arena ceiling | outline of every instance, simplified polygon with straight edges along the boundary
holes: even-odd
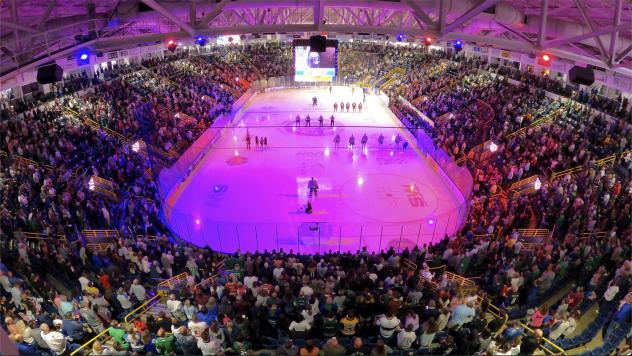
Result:
[[[546,52],[627,73],[632,74],[632,1],[628,0],[211,0],[3,0],[1,4],[0,23],[0,70],[5,78],[54,58],[67,56],[79,47],[87,46],[97,50],[122,49],[164,40],[168,37],[192,39],[196,35],[250,34],[307,32],[364,33],[394,35],[402,33],[409,37],[429,35],[441,39],[458,39],[499,48],[534,53]]]

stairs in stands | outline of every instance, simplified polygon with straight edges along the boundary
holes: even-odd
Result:
[[[390,85],[395,82],[397,76],[402,75],[406,72],[405,71],[402,67],[397,67],[392,69],[384,75],[376,80],[373,84],[374,87],[377,87],[384,88]]]

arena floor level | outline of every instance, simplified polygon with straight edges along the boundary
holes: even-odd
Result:
[[[328,89],[287,89],[256,94],[244,113],[205,156],[190,176],[169,197],[166,218],[172,230],[182,238],[200,246],[206,245],[223,252],[282,249],[311,253],[330,250],[353,251],[365,246],[371,251],[393,247],[397,249],[430,242],[452,232],[460,226],[465,212],[463,199],[435,169],[431,161],[418,151],[412,138],[377,96],[366,94],[361,112],[333,112],[333,101],[363,102],[361,89],[334,87],[331,93]],[[307,184],[312,176],[319,184],[318,197],[309,197]],[[395,138],[398,134],[411,143],[407,150],[396,147]],[[268,148],[255,147],[255,137],[267,137]],[[252,148],[247,150],[245,139],[248,132],[252,137]],[[313,205],[313,214],[307,214],[304,209],[308,200]],[[354,150],[348,147],[349,137],[354,134],[356,143]],[[361,139],[365,133],[368,137],[367,147],[362,150]],[[340,135],[340,147],[336,148],[333,141],[336,134]],[[311,127],[305,127],[305,115],[311,116]],[[300,126],[296,127],[295,118],[297,114],[302,116]],[[386,137],[382,146],[377,142],[380,135]],[[312,97],[318,97],[318,106],[312,106]],[[329,126],[332,113],[335,117],[335,126]],[[324,123],[321,128],[318,118],[324,115]]]

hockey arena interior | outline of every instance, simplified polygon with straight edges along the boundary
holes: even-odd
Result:
[[[100,355],[632,355],[632,1],[621,0],[7,0],[0,3],[0,355]]]

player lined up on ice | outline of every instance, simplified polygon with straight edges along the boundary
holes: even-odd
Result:
[[[366,147],[368,141],[368,137],[366,133],[365,133],[362,138],[361,141],[363,151]]]
[[[356,107],[360,113],[362,109],[362,103],[360,103],[356,104],[355,102],[350,104],[348,101],[345,105],[345,103],[341,101],[340,104],[340,108],[341,112],[345,111],[345,108],[347,113],[351,108],[353,112],[356,112]],[[334,102],[333,106],[334,110],[334,112],[337,112],[338,107],[338,103]]]
[[[312,100],[312,104],[313,106],[317,106],[317,97],[313,97]]]
[[[308,115],[306,115],[305,120],[305,126],[307,126],[311,127],[311,117]],[[318,119],[319,123],[319,124],[322,128],[324,125],[324,118],[321,114]],[[297,127],[300,126],[300,115],[297,115],[295,120],[295,124]],[[334,121],[335,119],[333,115],[330,118],[330,126],[334,126]]]
[[[336,134],[334,138],[334,146],[335,148],[339,148],[340,139],[340,134]]]
[[[355,147],[355,138],[353,134],[352,134],[349,139],[349,148],[352,149]]]
[[[312,195],[312,194],[316,197],[317,197],[319,186],[317,182],[314,178],[315,177],[311,177],[310,181],[308,183],[309,196],[311,199]]]
[[[399,148],[399,146],[402,140],[402,137],[398,134],[400,133],[398,133],[395,139],[395,143],[397,148]]]
[[[268,144],[267,137],[263,137],[255,136],[255,140],[256,148],[267,148]],[[252,139],[251,135],[247,132],[245,139],[246,143],[246,147],[248,150],[251,149],[251,143]]]
[[[258,136],[255,136],[255,140],[256,148],[260,148],[258,147],[265,148],[263,147],[267,148],[268,146],[268,144],[267,137],[262,136],[260,139]]]

